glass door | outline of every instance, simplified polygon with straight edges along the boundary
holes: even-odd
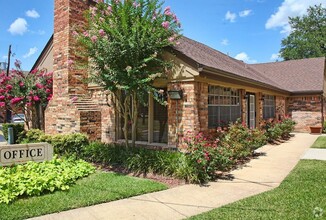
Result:
[[[251,129],[256,127],[256,109],[255,94],[247,94],[247,124]]]

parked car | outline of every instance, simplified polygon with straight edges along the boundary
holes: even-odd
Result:
[[[12,116],[12,123],[24,123],[25,121],[25,115],[23,114],[16,114]]]

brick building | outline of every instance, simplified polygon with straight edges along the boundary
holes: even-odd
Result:
[[[157,80],[154,85],[167,91],[182,91],[183,95],[181,100],[173,100],[167,96],[168,106],[162,106],[157,103],[149,96],[149,106],[139,106],[139,117],[137,135],[137,141],[144,144],[167,145],[176,145],[177,137],[188,131],[206,131],[226,124],[239,118],[246,122],[251,127],[257,127],[263,119],[274,118],[280,118],[289,113],[297,123],[296,131],[308,131],[309,126],[321,125],[324,119],[325,110],[324,105],[325,58],[317,58],[252,65],[234,59],[214,49],[185,37],[181,37],[179,45],[173,48],[173,56],[166,54],[174,60],[173,78]],[[74,38],[71,30],[78,25],[84,25],[83,13],[92,3],[88,1],[74,0],[55,0],[54,27],[54,33],[34,66],[36,68],[53,68],[54,76],[54,95],[46,110],[45,131],[51,134],[80,132],[88,134],[91,139],[107,142],[116,141],[122,138],[119,116],[112,107],[109,107],[106,92],[96,85],[87,84],[84,80],[87,76],[86,70],[79,70],[69,66],[67,61],[78,59],[75,54]]]

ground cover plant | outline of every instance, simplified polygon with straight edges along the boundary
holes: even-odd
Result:
[[[68,190],[71,185],[75,183],[77,179],[87,176],[95,171],[95,168],[87,162],[80,160],[55,158],[52,160],[39,163],[31,161],[25,164],[8,167],[0,167],[0,204],[5,203],[7,204],[21,197],[32,196],[38,196],[44,193],[53,192],[57,190]]]
[[[320,136],[314,143],[311,148],[321,148],[326,149],[326,136]]]
[[[326,174],[325,169],[326,165],[326,161],[306,160],[301,160],[295,168],[285,180],[281,184],[278,188],[261,194],[244,199],[236,202],[190,218],[191,220],[214,219],[265,219],[325,219],[326,203],[326,189],[325,191]]]
[[[121,199],[143,194],[168,189],[165,185],[160,183],[144,179],[121,175],[114,173],[96,172],[88,177],[78,180],[75,185],[70,186],[69,190],[63,191],[57,191],[53,193],[44,194],[44,195],[18,199],[9,204],[0,204],[0,220],[18,220],[46,214],[58,212],[71,209],[93,205],[102,203]]]

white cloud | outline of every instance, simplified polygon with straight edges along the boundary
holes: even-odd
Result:
[[[280,59],[280,54],[278,53],[274,53],[276,54],[272,54],[270,60],[275,61]]]
[[[324,0],[308,0],[310,1],[304,0],[284,0],[283,2],[276,12],[270,16],[265,25],[265,28],[268,29],[278,28],[282,28],[281,33],[287,34],[291,33],[291,28],[289,24],[288,23],[288,17],[302,16],[302,15],[306,14],[307,9],[311,6],[320,4],[324,2]]]
[[[44,35],[46,32],[43,30],[38,30],[38,34],[40,35]]]
[[[40,16],[38,12],[34,9],[26,11],[26,16],[33,18],[39,18]]]
[[[16,34],[23,35],[27,30],[27,23],[25,19],[21,18],[17,18],[10,26],[11,27],[7,30],[13,35],[18,35]]]
[[[221,42],[221,44],[225,46],[229,45],[229,40],[227,39],[223,39]]]
[[[229,11],[228,10],[225,16],[225,19],[231,22],[235,22],[235,20],[237,16],[236,14]]]
[[[244,10],[240,12],[239,11],[239,16],[242,17],[246,17],[250,15],[252,11],[253,10]]]
[[[252,59],[244,52],[240,52],[242,53],[237,54],[234,58],[238,60],[241,60],[247,63],[257,63],[257,60]]]
[[[38,50],[37,47],[32,47],[34,48],[30,48],[28,53],[27,53],[24,55],[22,56],[25,58],[27,58],[35,54],[37,51]]]
[[[2,58],[2,60],[7,60],[8,58],[8,56],[7,55],[3,55]]]

